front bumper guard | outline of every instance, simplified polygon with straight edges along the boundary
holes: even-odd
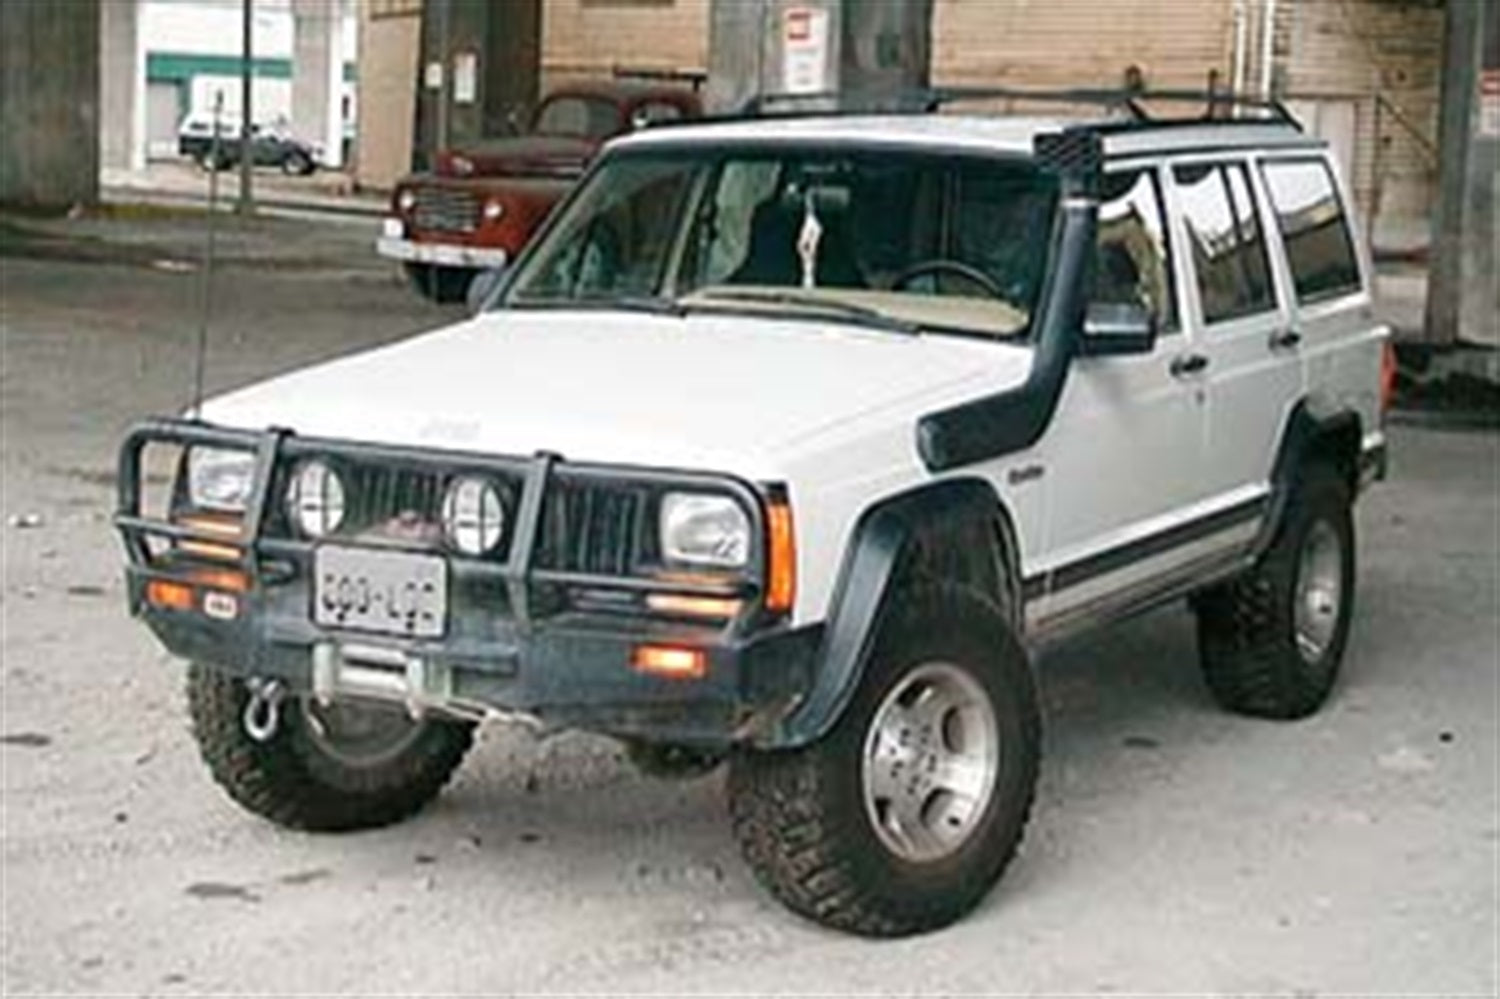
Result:
[[[527,719],[544,728],[577,727],[626,736],[714,745],[770,738],[777,722],[808,690],[822,628],[791,628],[757,610],[763,581],[758,567],[738,587],[566,572],[537,566],[537,538],[544,495],[553,476],[651,478],[668,488],[707,485],[737,493],[752,513],[757,541],[750,565],[763,565],[764,515],[757,492],[744,482],[692,473],[626,470],[564,464],[549,454],[523,460],[454,454],[452,461],[466,468],[485,465],[525,475],[509,557],[502,563],[448,554],[452,586],[505,595],[502,612],[471,599],[450,603],[446,637],[434,639],[342,630],[313,623],[310,572],[313,543],[263,535],[272,471],[285,457],[330,451],[441,465],[446,458],[433,452],[303,439],[281,431],[247,432],[184,421],[152,421],[133,430],[121,451],[117,526],[126,549],[129,605],[173,654],[241,677],[281,680],[292,692],[328,700],[352,697],[403,703],[415,714],[426,712],[473,718],[491,715]],[[240,447],[257,452],[255,484],[247,507],[239,568],[248,582],[243,593],[218,593],[210,582],[193,608],[162,608],[146,598],[153,580],[183,580],[182,568],[153,556],[149,540],[223,542],[223,538],[186,525],[143,517],[140,510],[141,454],[152,443]],[[743,611],[720,626],[632,614],[576,610],[536,599],[537,589],[560,587],[741,597]],[[701,650],[708,668],[693,681],[646,674],[633,668],[632,652],[644,643]],[[209,613],[209,595],[216,597],[219,613]]]

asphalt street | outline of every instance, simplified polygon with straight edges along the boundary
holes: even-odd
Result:
[[[81,252],[70,242],[0,246],[0,417],[3,421],[3,775],[2,994],[741,993],[1375,995],[1493,996],[1497,989],[1497,672],[1500,668],[1500,435],[1393,426],[1391,479],[1360,502],[1358,603],[1341,686],[1321,716],[1285,725],[1223,715],[1201,687],[1189,613],[1172,607],[1065,646],[1038,662],[1048,723],[1040,798],[1021,855],[997,890],[966,920],[942,933],[877,943],[824,931],[785,912],[753,883],[730,838],[719,774],[677,784],[638,776],[609,740],[572,734],[546,740],[493,725],[437,805],[400,827],[346,836],[287,833],[237,809],[209,779],[188,733],[181,669],[125,612],[118,542],[110,527],[115,446],[132,419],[181,410],[189,398],[199,287],[190,229],[166,226],[129,241],[129,252]],[[252,233],[217,277],[207,380],[212,391],[417,332],[457,317],[420,301],[368,253],[374,226],[352,221],[311,235],[285,222]]]

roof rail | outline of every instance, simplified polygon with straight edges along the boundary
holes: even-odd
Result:
[[[1208,122],[1228,124],[1285,124],[1301,130],[1301,125],[1280,101],[1215,90],[1120,88],[1033,89],[1010,87],[946,87],[870,92],[763,93],[750,98],[734,116],[743,117],[771,114],[826,115],[878,112],[887,113],[933,113],[948,105],[969,101],[1002,100],[1093,105],[1128,116],[1118,127],[1125,128]],[[1153,115],[1142,102],[1161,101],[1203,105],[1201,114],[1169,117]],[[1229,117],[1231,110],[1246,109],[1261,113],[1252,117]]]
[[[1004,87],[940,87],[931,89],[927,110],[934,111],[948,104],[973,100],[1028,100],[1042,102],[1088,104],[1126,111],[1133,121],[1146,125],[1210,120],[1227,123],[1246,122],[1263,124],[1269,121],[1301,127],[1281,101],[1213,89],[1205,90],[1186,89],[1104,88],[1035,89]],[[1151,114],[1141,102],[1162,101],[1204,105],[1199,116],[1161,117]],[[1236,109],[1246,109],[1265,113],[1263,117],[1241,118],[1226,117],[1227,113]]]

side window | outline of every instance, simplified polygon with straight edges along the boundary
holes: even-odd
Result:
[[[672,121],[681,119],[683,115],[682,109],[677,105],[666,101],[654,100],[639,104],[632,113],[633,122],[641,124],[648,124]]]
[[[1207,164],[1173,168],[1179,194],[1206,325],[1274,309],[1275,303],[1264,236],[1257,219],[1246,169],[1242,164]]]
[[[1159,330],[1164,333],[1178,329],[1169,249],[1165,231],[1158,184],[1154,170],[1146,169],[1107,174],[1100,200],[1098,233],[1092,276],[1090,302],[1114,304],[1138,304],[1146,307],[1157,319]]]
[[[1306,303],[1358,291],[1362,284],[1347,221],[1326,163],[1319,161],[1287,161],[1265,163],[1263,174],[1286,250],[1298,301]]]

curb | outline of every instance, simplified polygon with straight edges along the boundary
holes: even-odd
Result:
[[[271,196],[254,198],[255,209],[302,214],[323,214],[373,220],[384,217],[388,212],[384,203],[351,199],[313,199]],[[206,195],[184,192],[124,187],[108,187],[101,190],[102,199],[115,204],[143,203],[148,204],[191,205],[206,209],[208,202]],[[220,210],[231,210],[234,203],[232,195],[219,198]]]

